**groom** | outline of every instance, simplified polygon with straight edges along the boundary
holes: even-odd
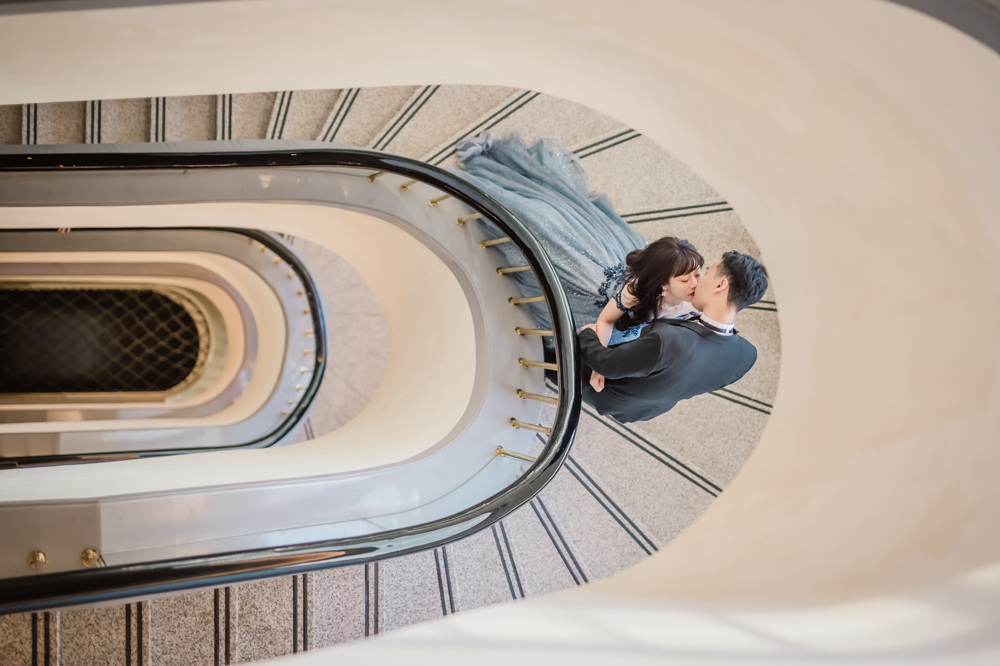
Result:
[[[692,306],[703,314],[684,320],[657,319],[644,328],[639,338],[610,348],[602,346],[593,324],[583,327],[579,336],[580,351],[585,365],[583,399],[603,415],[610,415],[620,422],[649,420],[668,411],[679,401],[727,386],[741,378],[755,363],[758,350],[735,330],[733,324],[738,311],[757,302],[767,289],[768,279],[765,268],[751,256],[727,251],[721,260],[712,265],[696,285]],[[603,389],[595,389],[589,382],[592,371],[605,376]]]

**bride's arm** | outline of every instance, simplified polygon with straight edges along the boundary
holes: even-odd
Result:
[[[600,314],[596,326],[596,332],[602,345],[607,346],[613,332],[614,324],[624,315],[624,311],[619,306],[614,297],[606,305]],[[629,308],[637,304],[637,300],[632,294],[627,284],[622,290],[620,297],[622,306]]]

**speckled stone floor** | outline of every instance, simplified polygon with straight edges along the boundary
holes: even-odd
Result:
[[[540,495],[493,527],[442,548],[367,565],[254,582],[104,608],[0,617],[0,661],[4,664],[75,663],[185,665],[240,663],[353,640],[456,612],[558,590],[619,572],[664,546],[697,518],[739,471],[764,429],[778,385],[780,337],[776,299],[770,291],[762,302],[740,314],[736,326],[759,350],[759,361],[750,373],[730,388],[681,403],[669,413],[649,422],[622,425],[585,408],[569,462]],[[574,103],[530,91],[491,87],[426,85],[407,87],[303,91],[0,107],[0,144],[284,138],[333,141],[375,148],[452,167],[456,140],[487,128],[501,134],[515,127],[527,138],[557,134],[585,162],[591,187],[606,190],[621,215],[650,240],[669,234],[690,239],[711,262],[730,248],[760,256],[758,248],[726,201],[683,163],[622,123]],[[339,427],[363,409],[382,379],[388,344],[385,322],[368,287],[343,259],[299,238],[284,238],[317,279],[330,332],[331,357],[320,393],[292,441],[302,441]]]

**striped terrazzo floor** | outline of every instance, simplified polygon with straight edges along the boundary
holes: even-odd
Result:
[[[780,344],[776,299],[770,291],[763,302],[740,314],[736,326],[761,352],[754,370],[732,387],[681,403],[670,413],[648,422],[624,425],[585,408],[569,462],[540,495],[493,527],[446,547],[373,564],[266,580],[104,608],[0,617],[0,663],[7,664],[237,664],[354,640],[445,615],[579,585],[621,571],[662,548],[703,512],[739,471],[763,431],[777,390]],[[377,148],[444,166],[454,166],[456,141],[487,128],[501,134],[515,127],[528,139],[558,134],[586,165],[591,187],[605,189],[625,220],[650,240],[669,234],[689,238],[711,262],[728,249],[761,254],[730,205],[682,162],[620,122],[568,101],[531,91],[489,87],[428,85],[392,88],[361,88],[132,100],[112,100],[0,107],[0,142],[8,144],[146,142],[232,138],[308,139]],[[313,410],[296,439],[308,439],[340,426],[366,402],[343,393],[329,397],[342,406],[334,419]],[[300,240],[286,239],[314,273],[327,273],[330,293],[351,281],[331,257],[322,257]],[[365,310],[363,289],[356,286],[343,304],[328,304],[349,328],[353,313]],[[385,352],[376,341],[364,347],[373,360]],[[377,380],[358,387],[361,393],[373,393]]]

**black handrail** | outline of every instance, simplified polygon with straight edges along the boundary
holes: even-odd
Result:
[[[547,443],[533,465],[510,486],[490,498],[453,515],[415,526],[365,536],[162,561],[135,565],[73,571],[0,580],[0,614],[35,611],[55,607],[93,603],[212,586],[219,586],[255,579],[302,573],[339,566],[359,564],[446,545],[491,525],[534,497],[553,477],[568,454],[579,418],[582,392],[582,377],[575,328],[569,304],[552,264],[536,240],[513,214],[472,184],[443,169],[410,159],[364,150],[346,149],[195,153],[85,153],[0,155],[0,173],[33,171],[130,170],[325,167],[349,167],[397,174],[427,184],[460,200],[497,225],[512,239],[536,274],[550,310],[559,372],[559,402]]]
[[[304,388],[302,397],[283,420],[268,432],[248,442],[210,447],[194,447],[171,449],[119,451],[109,453],[65,454],[29,456],[0,456],[0,469],[105,462],[143,457],[155,457],[249,448],[265,448],[274,445],[291,432],[302,419],[318,392],[327,363],[326,344],[326,329],[322,306],[312,276],[296,255],[265,232],[249,229],[198,227],[198,231],[211,230],[242,235],[262,244],[288,265],[302,284],[308,303],[313,326],[316,349],[311,379]],[[0,229],[0,234],[9,232],[35,232],[39,230]],[[188,227],[161,227],[157,230],[184,230]],[[134,228],[114,228],[115,231],[137,230]],[[99,228],[88,228],[82,232],[100,230],[108,230]]]

